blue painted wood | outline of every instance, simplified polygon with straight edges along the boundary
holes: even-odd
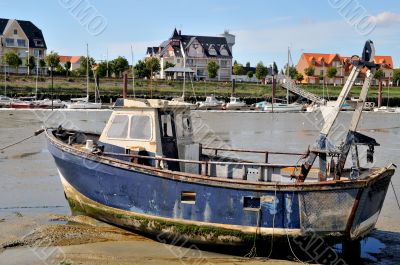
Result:
[[[251,197],[260,198],[266,195],[268,202],[260,203],[260,227],[291,228],[300,228],[299,205],[297,193],[276,191],[276,197],[274,191],[265,191],[265,192],[227,188],[173,180],[120,168],[92,161],[61,150],[49,143],[49,148],[61,173],[70,184],[83,195],[101,204],[120,209],[139,213],[143,213],[156,216],[214,223],[249,226],[256,226],[258,216],[257,209],[244,209],[243,204],[244,197]],[[196,199],[195,204],[186,204],[181,202],[181,192],[196,192]]]

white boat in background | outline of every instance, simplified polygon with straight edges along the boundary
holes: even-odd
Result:
[[[88,98],[83,98],[85,99],[78,98],[80,99],[71,99],[71,103],[67,103],[66,105],[68,109],[101,109],[102,107],[102,103],[100,102],[89,102]]]
[[[100,100],[99,93],[99,89],[97,85],[97,82],[95,82],[95,102],[89,102],[89,64],[90,60],[89,56],[88,45],[87,46],[87,70],[86,74],[87,80],[87,94],[85,98],[72,98],[70,103],[67,103],[66,105],[68,109],[100,109],[102,108],[102,104]]]
[[[374,112],[392,113],[398,112],[396,113],[400,112],[400,109],[398,108],[383,106],[378,108],[374,108]]]
[[[271,112],[298,112],[303,111],[304,107],[302,104],[296,103],[289,104],[283,103],[267,103],[264,107],[264,111]]]
[[[240,101],[240,99],[232,96],[231,98],[230,96],[230,101],[226,104],[225,109],[228,110],[239,110],[246,107],[247,105],[244,101]]]
[[[13,102],[15,102],[15,99],[10,98],[6,96],[0,95],[0,107],[6,107],[6,108],[10,107]]]
[[[36,100],[32,103],[40,108],[65,108],[66,105],[67,104],[59,99],[52,100],[47,98],[42,100]]]
[[[212,96],[207,96],[205,101],[197,102],[195,103],[198,105],[198,109],[202,110],[203,108],[204,110],[211,109],[222,109],[224,102],[222,101],[217,100],[214,95],[210,95]]]

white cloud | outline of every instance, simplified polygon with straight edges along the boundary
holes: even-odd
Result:
[[[373,17],[372,15],[370,19],[378,25],[391,25],[400,22],[400,14],[395,13],[386,11],[384,12],[382,12],[374,16]]]

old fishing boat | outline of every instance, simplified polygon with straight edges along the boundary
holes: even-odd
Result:
[[[364,144],[368,149],[367,158],[372,161],[376,141],[356,131],[373,72],[379,66],[372,63],[373,53],[373,42],[367,42],[362,58],[353,58],[353,70],[338,99],[334,111],[323,127],[315,145],[305,154],[296,154],[284,152],[263,152],[265,159],[263,163],[240,159],[236,152],[252,152],[247,150],[231,150],[208,147],[194,142],[192,124],[189,106],[162,100],[138,100],[120,99],[101,135],[97,135],[60,128],[46,130],[49,149],[55,160],[64,188],[66,197],[73,211],[83,213],[103,221],[128,229],[169,238],[180,238],[197,243],[237,245],[246,243],[256,235],[269,238],[306,236],[311,231],[319,235],[339,239],[356,240],[361,238],[373,229],[380,213],[391,178],[394,173],[393,165],[377,168],[360,168],[357,149]],[[362,67],[368,67],[367,75],[353,119],[343,144],[335,147],[328,143],[327,138],[343,103]],[[293,155],[303,159],[304,163],[294,164],[269,163],[272,155]],[[343,165],[351,151],[351,169],[345,169]],[[316,167],[312,167],[317,157],[320,164]]]

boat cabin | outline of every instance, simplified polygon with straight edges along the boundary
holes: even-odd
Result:
[[[99,144],[104,145],[105,152],[132,154],[140,156],[163,157],[174,159],[200,159],[199,144],[193,143],[192,123],[190,115],[190,106],[177,102],[153,99],[145,100],[137,100],[121,99],[115,104],[116,108],[113,112],[99,139]],[[174,161],[167,161],[164,166],[174,171],[185,171],[185,165]],[[155,160],[147,160],[142,158],[143,163],[149,165],[155,165]]]

